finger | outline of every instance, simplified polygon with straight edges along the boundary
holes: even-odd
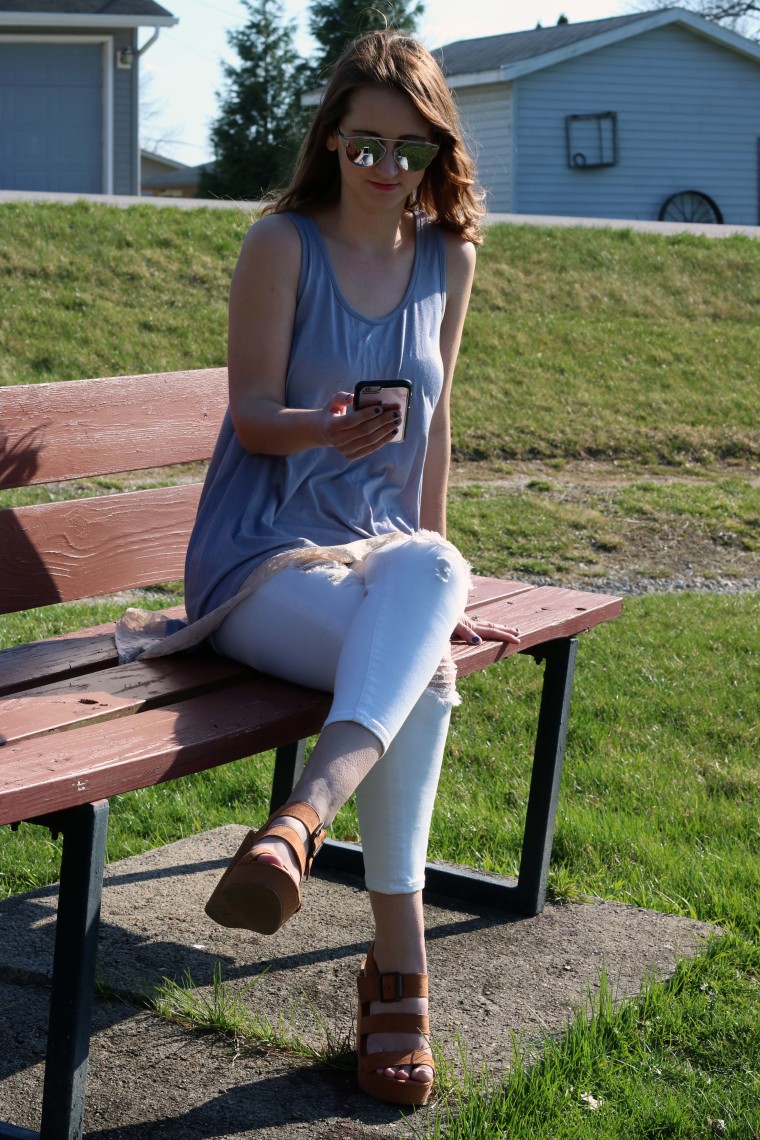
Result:
[[[361,426],[361,430],[341,433],[335,444],[348,458],[358,458],[371,453],[392,440],[398,432],[398,425],[395,420],[382,417],[373,422],[371,421]]]
[[[344,456],[350,460],[357,460],[372,454],[391,441],[397,433],[395,429],[391,434],[374,439],[369,443],[354,444],[347,447],[338,448]]]
[[[345,417],[346,413],[353,402],[353,394],[349,392],[337,392],[331,399],[328,406],[331,413],[336,416]]]
[[[398,423],[395,413],[384,413],[380,404],[370,408],[339,417],[332,426],[336,439],[343,443],[350,444],[353,440],[360,441],[371,438],[376,438],[382,434],[387,434],[388,427]]]
[[[520,632],[519,627],[509,627],[496,623],[488,622],[475,619],[473,622],[473,630],[486,640],[501,641],[513,644],[520,644]]]
[[[470,644],[479,644],[482,639],[476,632],[466,619],[462,619],[455,628],[453,635]]]

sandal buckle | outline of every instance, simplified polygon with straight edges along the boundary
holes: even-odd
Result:
[[[324,834],[326,830],[324,823],[320,822],[313,832],[308,834],[307,843],[304,877],[306,880],[310,879],[311,866],[321,843],[320,837],[324,838]]]
[[[403,998],[403,979],[401,972],[392,972],[378,974],[378,986],[379,996],[378,1000],[383,1003],[390,1003],[398,1001]]]

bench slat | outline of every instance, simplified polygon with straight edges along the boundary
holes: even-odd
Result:
[[[238,662],[211,654],[171,657],[144,662],[137,662],[38,687],[0,701],[0,741],[6,745],[54,731],[124,716],[214,690],[222,684],[251,674],[251,670]]]
[[[48,684],[60,679],[73,677],[117,664],[113,621],[99,625],[69,632],[44,640],[11,647],[0,651],[0,697],[12,694],[36,685]],[[174,617],[184,617],[184,605],[162,611]]]
[[[0,739],[8,743],[88,722],[100,721],[132,713],[197,693],[248,671],[245,666],[211,654],[194,657],[181,656],[111,668],[35,687],[16,696],[6,697],[0,704]],[[560,592],[543,589],[522,590],[519,594],[500,598],[495,581],[479,583],[477,606],[484,621],[508,621],[521,627],[523,649],[546,639],[547,624],[557,629],[555,636],[568,636],[608,618],[610,611],[619,612],[617,599],[571,591]],[[485,648],[467,646],[460,642],[454,645],[454,656],[460,676],[483,666]],[[515,653],[515,649],[492,644],[493,660]]]
[[[75,647],[63,640],[38,644],[41,651],[48,650],[48,660],[31,657],[32,646],[22,647],[28,659],[29,680],[23,691],[0,700],[0,741],[10,743],[58,729],[135,712],[196,693],[202,687],[209,688],[220,679],[229,679],[248,671],[244,666],[210,654],[197,657],[179,656],[125,666],[114,666],[113,625],[101,626],[110,645],[103,646],[101,637],[91,638],[98,643],[91,659],[87,644]],[[529,585],[487,578],[474,579],[474,588],[469,608],[522,594],[533,589]],[[43,674],[57,671],[65,667],[64,677],[44,679]],[[75,673],[71,668],[76,651],[83,659]],[[174,607],[171,614],[184,617],[184,607]],[[0,655],[0,661],[13,654],[12,650]],[[84,672],[84,663],[94,666],[90,671]]]
[[[330,707],[330,695],[258,675],[255,680],[160,709],[95,725],[88,725],[71,732],[56,733],[0,748],[0,825],[30,818],[151,785],[216,766],[312,735],[319,730]]]
[[[188,536],[196,515],[201,486],[200,482],[133,492],[8,509],[0,512],[0,614],[63,601],[69,601],[171,581],[182,577]]]
[[[0,696],[20,691],[32,685],[43,685],[60,679],[72,677],[116,664],[116,655],[113,640],[113,622],[61,635],[57,637],[0,651]],[[474,589],[466,609],[471,611],[486,600],[512,596],[534,589],[530,584],[478,576],[473,578]],[[186,615],[183,605],[164,610],[169,617],[182,618]]]
[[[0,467],[0,489],[157,467],[205,459],[211,455],[228,400],[226,367],[182,372],[0,387],[0,421],[4,433],[3,461]]]
[[[515,581],[484,576],[472,575],[472,589],[466,607],[467,612],[471,612],[479,606],[489,601],[511,597],[533,590],[535,587],[524,581]]]
[[[619,597],[552,587],[538,587],[519,595],[479,605],[476,610],[483,620],[519,627],[521,642],[519,648],[503,643],[485,641],[475,646],[459,643],[455,646],[454,657],[460,678],[517,652],[529,650],[548,641],[574,636],[621,615],[622,601]]]

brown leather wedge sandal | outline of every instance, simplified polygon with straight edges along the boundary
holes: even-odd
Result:
[[[381,1014],[370,1014],[371,1002],[393,1003],[402,999],[414,997],[428,998],[428,974],[380,973],[374,960],[372,944],[357,979],[359,1000],[357,1026],[358,1083],[361,1090],[377,1099],[397,1104],[422,1105],[427,1103],[433,1087],[433,1080],[423,1082],[410,1078],[405,1081],[386,1077],[376,1070],[388,1067],[408,1066],[413,1067],[424,1065],[434,1069],[434,1059],[428,1050],[367,1052],[368,1036],[374,1033],[409,1033],[429,1036],[429,1021],[427,1015],[389,1011]]]
[[[205,913],[220,925],[251,930],[264,935],[274,934],[302,906],[300,889],[286,869],[261,860],[258,855],[252,854],[252,848],[263,840],[276,837],[285,841],[294,853],[300,869],[301,879],[308,879],[314,858],[325,837],[325,829],[314,808],[306,802],[293,802],[285,805],[273,813],[259,831],[248,833],[205,906]],[[308,834],[306,851],[300,835],[289,824],[275,822],[285,814],[305,824]]]

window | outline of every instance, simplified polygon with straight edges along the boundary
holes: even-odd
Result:
[[[617,130],[617,115],[613,111],[598,114],[566,115],[567,157],[568,164],[571,168],[581,170],[612,166],[618,163]]]

